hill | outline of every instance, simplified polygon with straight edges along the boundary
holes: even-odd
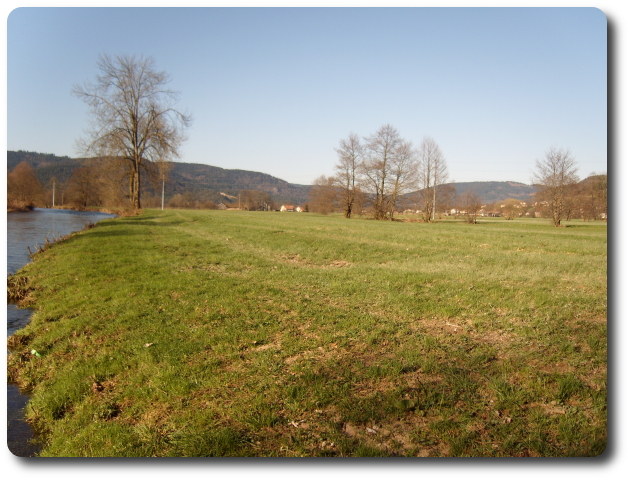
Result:
[[[216,202],[229,201],[231,197],[237,197],[241,190],[259,190],[270,194],[275,202],[301,204],[307,201],[310,186],[291,184],[283,180],[264,173],[235,169],[226,169],[209,165],[178,162],[173,162],[173,168],[166,186],[167,198],[177,193],[182,194],[188,191],[201,198],[212,200]],[[32,165],[42,185],[46,185],[54,175],[62,183],[66,182],[71,176],[74,170],[82,165],[87,159],[78,158],[60,157],[53,154],[22,151],[7,151],[7,172],[11,171],[16,165],[23,161]],[[152,189],[147,185],[147,192]]]
[[[209,193],[220,201],[228,195],[236,197],[241,190],[259,190],[270,194],[276,203],[292,203],[301,204],[307,201],[310,186],[292,184],[280,179],[264,173],[235,169],[228,169],[207,165],[175,162],[170,175],[169,192],[173,194],[182,193],[187,190],[197,193]]]
[[[449,184],[454,186],[458,196],[469,190],[470,190],[478,195],[482,203],[487,204],[495,203],[510,198],[530,202],[537,189],[535,185],[527,185],[522,183],[506,181],[502,182],[498,181],[480,181],[478,182],[461,182]]]
[[[292,184],[265,173],[236,169],[226,169],[210,165],[179,162],[174,162],[169,181],[166,186],[166,197],[179,193],[190,192],[197,197],[212,200],[216,202],[230,201],[230,197],[237,197],[241,190],[258,190],[271,194],[273,202],[301,204],[306,203],[311,186]],[[40,182],[45,186],[53,175],[62,183],[66,182],[77,167],[81,166],[86,159],[54,156],[54,154],[19,151],[7,151],[7,171],[11,170],[19,163],[25,160],[34,167]],[[454,186],[457,194],[460,195],[470,189],[478,195],[483,203],[493,203],[511,198],[530,202],[536,190],[536,186],[515,182],[481,181],[479,182],[460,182],[449,184]],[[151,187],[147,185],[149,192]]]
[[[80,167],[82,163],[82,159],[74,159],[66,156],[60,157],[53,154],[22,151],[7,151],[7,172],[10,172],[18,164],[25,161],[33,167],[38,178],[42,185],[46,185],[53,176],[57,178],[59,182],[64,183],[69,179],[76,168]]]

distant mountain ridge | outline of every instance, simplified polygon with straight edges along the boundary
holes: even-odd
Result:
[[[307,202],[311,185],[292,184],[271,175],[259,172],[236,169],[226,169],[210,165],[179,162],[173,162],[173,168],[166,186],[167,197],[188,191],[200,197],[210,199],[216,202],[229,201],[237,197],[241,190],[259,190],[270,194],[276,203],[289,203],[299,205]],[[62,184],[71,177],[73,171],[84,163],[88,159],[72,158],[65,156],[59,157],[53,154],[21,151],[7,151],[7,173],[22,161],[26,161],[33,166],[40,182],[45,186],[54,175]],[[452,183],[458,196],[470,189],[477,194],[483,203],[489,204],[511,198],[527,201],[531,201],[537,187],[517,182],[481,181],[479,182],[460,182]]]
[[[264,173],[235,169],[226,169],[209,165],[178,162],[172,162],[173,167],[165,188],[167,197],[188,191],[205,199],[213,200],[217,203],[238,197],[240,190],[259,190],[270,194],[275,202],[282,203],[292,203],[301,204],[307,202],[310,185],[303,185],[291,184],[283,180]],[[36,174],[42,185],[46,185],[54,175],[60,183],[64,183],[70,178],[74,170],[82,165],[88,159],[63,157],[58,157],[53,154],[22,151],[7,151],[7,172],[11,171],[20,162],[25,161],[34,167]]]
[[[456,192],[458,196],[469,190],[477,194],[484,204],[490,204],[505,200],[509,198],[530,202],[537,190],[536,185],[529,185],[517,182],[507,181],[480,181],[476,182],[459,182],[448,184],[455,186]]]
[[[240,190],[259,190],[270,194],[274,200],[279,203],[288,202],[300,204],[307,201],[310,186],[304,185],[291,184],[283,180],[265,173],[236,169],[226,169],[209,165],[174,162],[170,176],[169,187],[171,193],[182,193],[186,190],[190,190],[196,193],[202,191],[211,191],[224,197],[237,197]]]

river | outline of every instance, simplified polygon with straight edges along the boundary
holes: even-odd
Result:
[[[7,214],[7,276],[12,274],[31,261],[28,249],[34,251],[45,243],[47,238],[52,242],[54,238],[58,238],[83,229],[88,224],[116,216],[115,215],[97,212],[82,212],[70,210],[48,209],[36,209],[30,212],[15,212]],[[24,420],[24,409],[28,400],[27,396],[21,393],[15,385],[7,384],[7,444],[10,450],[14,455],[22,457],[36,456],[39,449],[36,442],[32,442],[33,432]],[[27,309],[19,309],[13,304],[7,304],[7,336],[11,335],[26,325],[30,319],[31,311]]]

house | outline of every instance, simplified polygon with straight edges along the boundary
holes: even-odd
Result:
[[[307,210],[303,207],[299,206],[295,208],[295,211],[298,212],[304,212]]]
[[[222,210],[226,210],[227,208],[227,206],[223,203],[221,203],[217,205],[217,209]]]
[[[280,209],[281,212],[286,212],[284,211],[291,212],[295,211],[295,207],[292,205],[282,205]]]

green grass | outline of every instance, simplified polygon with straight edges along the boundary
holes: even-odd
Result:
[[[141,216],[107,220],[50,248],[16,275],[27,277],[32,290],[26,301],[37,308],[31,323],[10,340],[9,377],[32,392],[27,418],[45,437],[42,456],[595,456],[606,448],[607,310],[607,232],[602,222],[569,222],[566,228],[555,228],[546,221],[491,219],[472,225],[450,220],[435,224],[390,222],[270,212],[168,211],[148,210]]]

